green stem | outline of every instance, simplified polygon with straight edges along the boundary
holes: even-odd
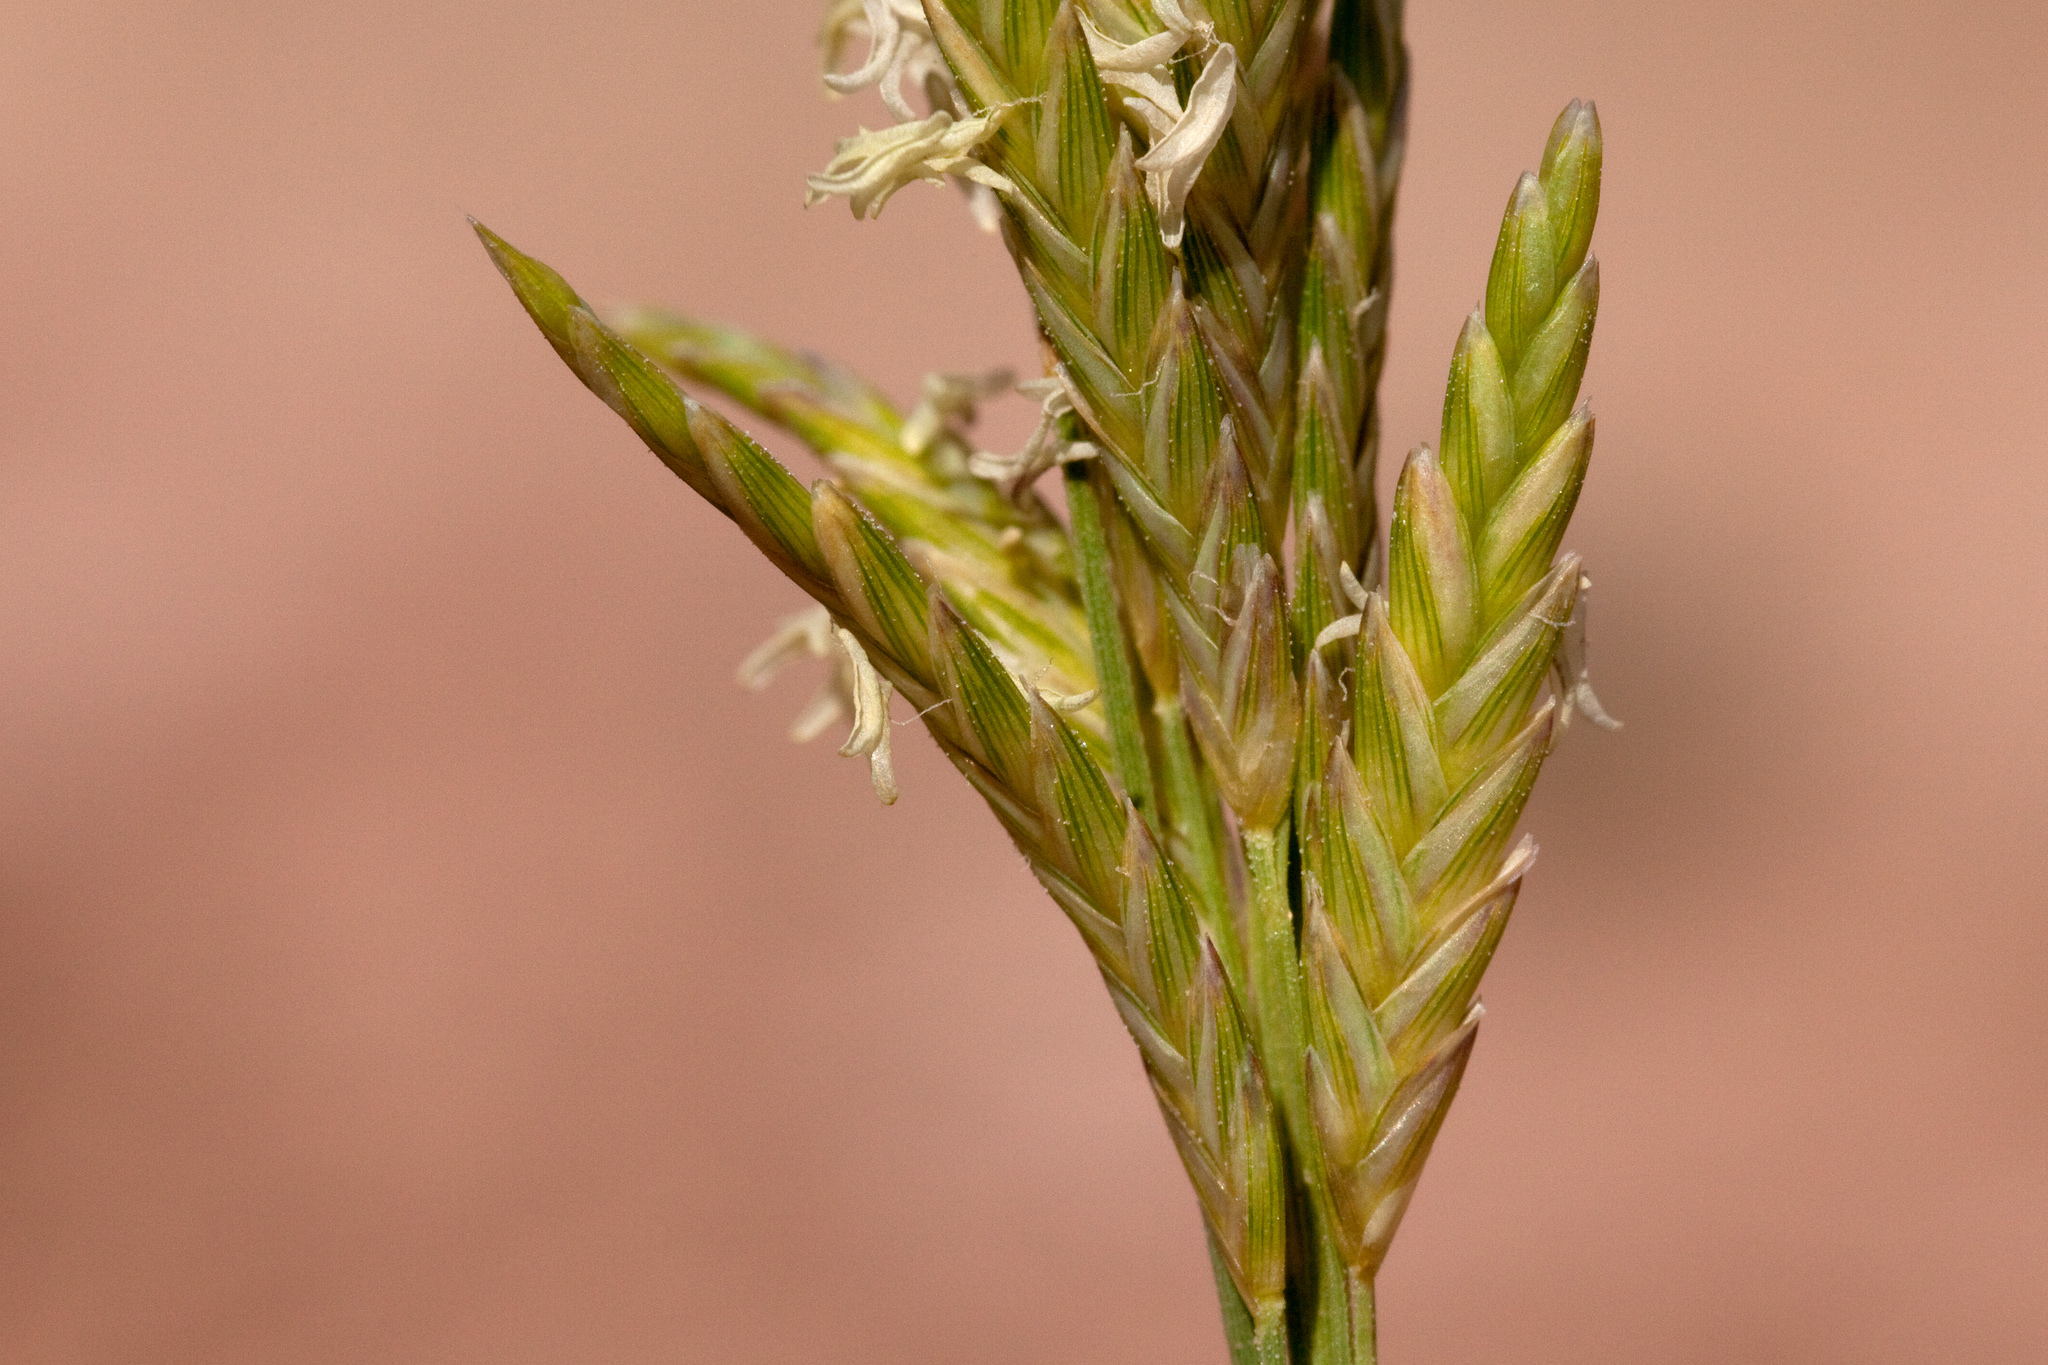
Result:
[[[1350,1304],[1350,1324],[1354,1365],[1377,1365],[1376,1300],[1373,1279],[1359,1271],[1348,1271],[1347,1282]]]
[[[1112,754],[1126,792],[1141,815],[1156,825],[1156,809],[1149,756],[1142,731],[1129,652],[1115,597],[1098,488],[1084,463],[1064,465],[1076,572],[1095,658],[1097,677],[1109,724]]]
[[[1254,1331],[1252,1360],[1258,1365],[1293,1365],[1290,1348],[1284,1299],[1258,1315]]]

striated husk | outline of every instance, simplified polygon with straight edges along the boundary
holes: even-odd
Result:
[[[1574,708],[1610,725],[1584,681],[1580,561],[1558,551],[1592,453],[1593,418],[1576,402],[1598,304],[1598,265],[1588,253],[1602,174],[1598,115],[1575,100],[1510,198],[1483,297],[1455,342],[1438,448],[1416,448],[1401,468],[1384,543],[1374,493],[1394,195],[1402,160],[1407,82],[1398,0],[837,0],[823,36],[829,59],[862,37],[870,51],[834,88],[879,85],[899,124],[847,140],[812,189],[871,215],[908,180],[954,178],[1004,237],[1035,308],[1047,357],[1040,429],[1015,457],[975,450],[969,426],[1007,377],[935,376],[908,416],[846,371],[725,327],[642,309],[600,318],[556,273],[477,226],[500,269],[568,366],[819,605],[748,662],[754,683],[797,654],[831,658],[831,678],[798,729],[851,720],[846,752],[867,754],[884,800],[896,799],[887,741],[889,697],[902,693],[1082,934],[1135,1041],[1207,1223],[1234,1360],[1359,1365],[1376,1360],[1373,1282],[1464,1072],[1482,1015],[1475,995],[1535,854],[1512,835],[1542,762]],[[716,390],[806,443],[830,473],[809,488],[676,381]],[[1057,464],[1067,482],[1068,526],[1031,487]]]

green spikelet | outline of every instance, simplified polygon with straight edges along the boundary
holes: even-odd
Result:
[[[1332,758],[1306,819],[1302,857],[1325,910],[1310,944],[1311,1101],[1341,1243],[1352,1271],[1370,1281],[1402,1216],[1476,1038],[1478,981],[1499,943],[1534,847],[1508,845],[1561,718],[1554,702],[1538,702],[1544,672],[1576,610],[1582,577],[1576,558],[1553,562],[1584,477],[1592,439],[1591,416],[1573,412],[1597,299],[1597,267],[1586,253],[1598,191],[1600,144],[1592,106],[1574,103],[1560,119],[1541,176],[1524,176],[1509,201],[1482,308],[1467,321],[1455,347],[1446,391],[1441,456],[1421,447],[1407,461],[1396,493],[1386,593],[1372,592],[1359,618],[1349,751]]]

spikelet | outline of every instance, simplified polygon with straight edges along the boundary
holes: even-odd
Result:
[[[1437,448],[1418,447],[1402,467],[1384,541],[1374,495],[1393,204],[1406,141],[1407,62],[1394,0],[835,0],[824,35],[833,89],[878,86],[898,125],[848,140],[814,192],[846,194],[863,215],[912,179],[956,178],[1002,234],[1033,307],[1046,357],[1039,431],[1015,457],[973,448],[974,409],[1008,380],[936,375],[910,414],[839,368],[727,328],[640,309],[598,317],[549,269],[478,229],[523,304],[573,371],[818,605],[782,628],[742,671],[755,684],[791,657],[827,658],[831,676],[798,725],[807,734],[844,718],[884,800],[895,799],[887,707],[898,693],[993,812],[1088,947],[1134,1040],[1202,1210],[1237,1365],[1368,1365],[1376,1359],[1373,1284],[1476,1043],[1479,987],[1535,855],[1513,832],[1542,763],[1574,707],[1605,723],[1583,675],[1583,568],[1559,549],[1590,460],[1594,422],[1578,401],[1599,296],[1590,248],[1603,156],[1597,114],[1575,100],[1510,199],[1482,299],[1455,343]],[[831,474],[808,487],[677,384],[717,391],[806,443]],[[1067,488],[1064,528],[1032,482],[1057,465]],[[867,57],[847,71],[836,54],[864,35]]]
[[[1325,629],[1322,644],[1354,650],[1349,703],[1330,695],[1321,734],[1329,749],[1312,786],[1300,794],[1303,880],[1309,889],[1303,958],[1309,999],[1310,1104],[1346,1263],[1368,1279],[1381,1263],[1466,1064],[1480,1018],[1475,995],[1535,854],[1531,843],[1508,844],[1559,723],[1557,703],[1538,698],[1584,583],[1578,559],[1556,556],[1591,456],[1593,419],[1576,401],[1597,305],[1597,266],[1587,253],[1599,189],[1601,146],[1596,111],[1575,101],[1559,119],[1539,175],[1524,176],[1510,197],[1481,308],[1469,318],[1454,348],[1438,453],[1419,447],[1405,463],[1395,494],[1385,588],[1365,593],[1357,613]]]
[[[1064,530],[1036,494],[1012,501],[972,473],[971,429],[976,403],[994,395],[984,377],[932,375],[924,401],[906,418],[880,393],[847,371],[815,356],[794,354],[740,330],[636,307],[617,311],[605,319],[617,337],[676,375],[726,395],[802,440],[928,572],[945,584],[967,618],[992,641],[1019,672],[1058,692],[1077,695],[1093,688],[1093,665]]]

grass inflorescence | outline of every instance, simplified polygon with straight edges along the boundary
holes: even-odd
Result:
[[[1235,1362],[1371,1365],[1377,1358],[1373,1284],[1470,1057],[1482,1014],[1476,995],[1535,854],[1513,833],[1542,763],[1575,709],[1610,725],[1584,681],[1582,565],[1559,548],[1588,467],[1595,424],[1577,400],[1600,295],[1592,241],[1603,149],[1594,106],[1573,101],[1511,194],[1482,297],[1454,344],[1439,441],[1405,458],[1384,533],[1375,494],[1394,204],[1404,148],[1408,78],[1397,0],[834,0],[826,19],[827,82],[840,91],[876,85],[897,123],[847,139],[810,189],[869,217],[911,180],[953,181],[1008,247],[1038,317],[1046,373],[1024,384],[1042,418],[1022,451],[998,456],[973,445],[976,405],[1011,387],[1011,376],[934,375],[909,414],[855,375],[733,329],[646,309],[599,315],[548,267],[477,228],[522,303],[569,367],[817,604],[784,624],[742,672],[755,685],[796,656],[826,659],[828,679],[795,728],[805,738],[843,720],[884,801],[896,800],[888,712],[898,693],[993,812],[1086,943],[1134,1039],[1205,1218]],[[685,385],[718,392],[809,446],[829,472],[807,487]],[[1056,470],[1067,486],[1064,524],[1036,486]]]

